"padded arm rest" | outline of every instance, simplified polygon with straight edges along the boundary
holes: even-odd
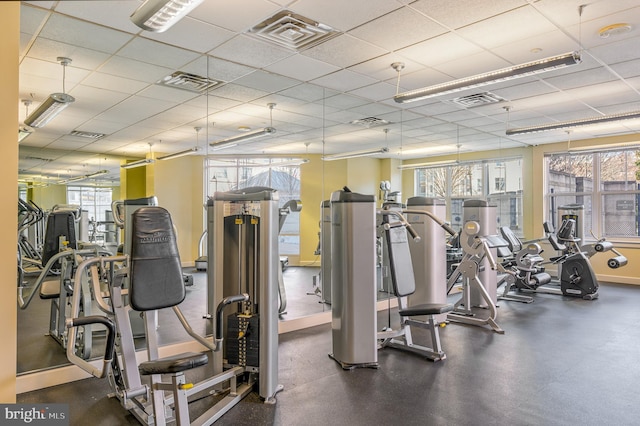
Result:
[[[188,370],[208,364],[208,358],[206,353],[190,352],[185,353],[149,361],[143,362],[138,367],[140,374],[144,375],[159,374],[168,374],[180,372]]]
[[[410,316],[433,315],[446,313],[452,311],[454,308],[454,304],[449,304],[430,303],[413,306],[399,311],[400,316]]]

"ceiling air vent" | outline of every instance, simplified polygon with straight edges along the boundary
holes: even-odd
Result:
[[[339,34],[339,33],[329,26],[312,20],[285,10],[258,24],[249,30],[248,34],[261,39],[295,51],[299,51],[319,44]]]
[[[490,104],[498,103],[506,100],[499,96],[489,92],[483,92],[466,96],[460,97],[450,100],[450,102],[465,108],[471,108],[485,105]]]
[[[357,125],[369,128],[386,125],[390,124],[390,122],[386,120],[375,117],[369,117],[365,118],[351,121],[350,124]]]
[[[103,134],[105,133],[90,132],[75,130],[70,133],[71,136],[81,137],[91,139],[98,139],[102,138],[107,135]]]
[[[177,71],[172,74],[163,78],[155,83],[157,84],[201,94],[205,93],[210,89],[216,86],[223,84],[224,82],[193,74],[188,73],[181,71]]]

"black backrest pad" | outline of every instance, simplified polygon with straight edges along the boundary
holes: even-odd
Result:
[[[133,309],[143,311],[158,309],[175,306],[184,300],[186,293],[182,277],[181,264],[174,231],[170,215],[164,208],[155,206],[140,208],[133,213],[131,221],[132,231],[130,270],[130,303]]]
[[[64,236],[69,243],[69,248],[77,249],[76,248],[75,222],[73,213],[68,211],[59,211],[55,212],[51,212],[47,219],[44,244],[42,256],[42,261],[44,266],[50,259],[50,258],[60,252],[59,241],[60,236]]]

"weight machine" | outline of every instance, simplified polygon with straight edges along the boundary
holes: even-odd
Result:
[[[419,238],[398,210],[375,210],[375,196],[355,193],[346,188],[331,194],[331,236],[332,352],[328,355],[346,369],[361,367],[378,367],[377,351],[385,347],[394,347],[416,352],[435,361],[444,359],[445,355],[440,346],[438,327],[434,317],[454,309],[452,305],[436,303],[407,307],[406,298],[415,291],[415,283],[409,250],[407,232],[415,239]],[[400,321],[400,330],[393,330],[388,327],[378,333],[376,306],[376,214],[380,215],[389,257],[389,271],[395,294],[398,298]],[[412,339],[411,325],[430,329],[433,349],[415,344]],[[416,316],[428,316],[427,322],[415,320]],[[390,222],[389,217],[395,217],[398,222]]]
[[[101,367],[96,367],[67,350],[68,360],[96,377],[108,377],[115,398],[142,423],[148,425],[163,425],[173,421],[178,425],[187,425],[190,421],[188,401],[213,396],[212,406],[190,424],[211,425],[252,391],[257,380],[261,387],[273,382],[267,366],[250,364],[252,359],[264,357],[268,345],[253,346],[257,336],[261,336],[261,325],[253,321],[259,304],[260,312],[269,311],[268,306],[259,303],[259,296],[240,293],[220,298],[215,309],[215,339],[211,340],[196,334],[179,308],[186,294],[174,230],[169,213],[161,207],[152,206],[139,208],[132,215],[131,255],[114,256],[86,260],[78,268],[91,276],[91,283],[94,293],[99,294],[98,304],[106,315],[71,319],[66,322],[72,337],[78,325],[102,323],[108,330],[106,350]],[[206,352],[191,352],[160,358],[156,326],[158,310],[166,308],[172,310],[188,335],[204,347]],[[138,363],[129,313],[132,309],[143,313],[146,349],[146,360]],[[210,363],[213,359],[213,375],[195,383],[189,382],[185,376],[187,372]],[[75,292],[72,302],[73,311],[78,313],[80,301]],[[228,361],[223,370],[222,357],[223,351]],[[232,309],[234,313],[226,317],[226,309]],[[73,286],[80,286],[81,282],[77,277]],[[229,346],[236,346],[235,359],[233,351]],[[128,287],[122,286],[126,279]]]

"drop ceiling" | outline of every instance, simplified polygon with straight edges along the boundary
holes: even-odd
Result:
[[[525,126],[640,110],[640,6],[636,0],[595,0],[578,12],[583,0],[494,0],[490,2],[435,0],[245,0],[238,2],[207,0],[165,33],[143,32],[128,19],[140,1],[23,1],[21,8],[20,84],[20,122],[27,116],[21,99],[32,99],[31,112],[51,93],[62,91],[62,67],[55,59],[61,56],[73,59],[66,69],[65,90],[77,100],[47,125],[20,142],[20,176],[41,175],[53,180],[108,169],[107,179],[118,181],[120,160],[142,158],[150,151],[167,154],[237,135],[240,128],[257,129],[273,124],[278,133],[224,151],[224,155],[249,153],[277,156],[336,153],[388,146],[386,157],[406,159],[457,152],[457,144],[463,152],[526,146],[639,132],[640,119],[581,129],[514,136],[505,136],[505,128]],[[581,65],[407,104],[397,104],[392,98],[397,93],[576,50],[582,51]],[[297,50],[253,36],[250,29],[284,11],[334,29],[335,33],[320,42]],[[156,84],[177,71],[219,82],[203,94]],[[598,29],[617,23],[631,24],[631,31],[602,38]],[[499,102],[453,102],[457,98],[479,95],[487,92]],[[106,134],[98,139],[70,135],[74,131]],[[381,126],[362,126],[359,120],[389,122]],[[399,77],[391,65],[394,61],[406,64]],[[266,104],[277,104],[271,112]]]

